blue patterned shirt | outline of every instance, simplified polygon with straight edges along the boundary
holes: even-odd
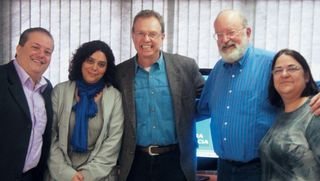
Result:
[[[211,117],[211,122],[210,126],[212,134],[212,138],[215,151],[220,158],[246,162],[258,157],[258,149],[260,141],[272,124],[278,111],[269,102],[267,98],[268,94],[268,84],[271,73],[271,65],[274,54],[264,50],[254,48],[250,45],[241,59],[237,62],[233,64],[226,63],[222,60],[218,61],[212,70],[206,83],[198,105],[198,112],[202,114],[206,114]]]
[[[136,63],[135,90],[136,120],[137,120],[137,145],[143,146],[154,145],[165,145],[174,144],[178,142],[177,140],[175,123],[173,109],[172,98],[167,77],[167,73],[166,71],[165,64],[162,53],[159,60],[151,66],[149,72],[145,70]]]

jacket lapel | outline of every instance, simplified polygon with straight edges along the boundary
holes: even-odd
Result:
[[[124,106],[126,106],[126,111],[127,109],[128,113],[130,119],[128,120],[132,120],[132,126],[134,129],[135,132],[136,130],[136,111],[134,95],[135,95],[134,85],[135,69],[135,65],[134,58],[132,58],[128,63],[128,64],[125,69],[122,73],[123,80],[122,89],[123,99],[125,99],[123,107]]]
[[[68,152],[68,148],[69,142],[68,144],[69,126],[69,121],[71,116],[73,103],[74,98],[76,89],[76,85],[75,81],[71,81],[66,84],[67,85],[63,87],[64,97],[63,101],[59,103],[60,111],[63,112],[60,119],[60,126],[59,126],[61,130],[61,138],[60,138],[62,143],[64,152],[67,154]],[[69,163],[71,163],[71,161],[69,157],[68,158]]]
[[[12,96],[19,106],[30,120],[31,120],[31,118],[27,100],[23,90],[23,88],[20,80],[14,66],[13,61],[12,62],[8,64],[8,73],[9,91],[11,92]]]
[[[180,105],[181,97],[182,89],[181,91],[182,86],[181,84],[180,69],[176,64],[173,57],[170,55],[163,52],[166,69],[169,86],[171,93],[173,104],[175,117],[177,124],[180,117],[180,112],[181,114],[180,107],[177,105]]]

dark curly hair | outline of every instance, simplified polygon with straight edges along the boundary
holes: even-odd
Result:
[[[301,65],[303,69],[305,74],[309,77],[309,81],[306,84],[306,86],[300,96],[302,97],[314,95],[318,93],[318,89],[317,85],[312,76],[311,71],[306,60],[305,59],[300,53],[294,50],[288,49],[282,49],[274,56],[272,64],[272,69],[273,71],[276,62],[279,57],[284,54],[285,55],[291,56],[293,58]],[[271,77],[269,81],[268,94],[268,98],[271,104],[278,107],[284,107],[284,104],[281,98],[281,97],[274,87],[273,74],[271,74]]]
[[[98,40],[88,42],[84,43],[77,49],[75,54],[73,54],[73,58],[71,60],[69,68],[69,73],[68,77],[70,81],[80,80],[83,79],[82,70],[81,72],[82,65],[86,59],[90,57],[91,55],[97,51],[100,51],[104,53],[107,59],[107,69],[105,73],[102,78],[103,78],[107,86],[111,85],[115,86],[114,82],[115,76],[115,59],[113,53],[111,49],[105,42]]]

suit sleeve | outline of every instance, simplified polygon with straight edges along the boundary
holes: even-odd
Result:
[[[199,68],[195,61],[193,59],[192,64],[193,62],[192,69],[192,74],[194,86],[195,87],[196,97],[200,97],[202,91],[204,86],[204,79],[201,74],[199,70]]]
[[[212,91],[213,89],[212,84],[215,80],[214,78],[216,74],[216,72],[215,68],[213,68],[210,73],[210,74],[207,79],[201,94],[200,98],[197,103],[197,114],[198,120],[202,120],[203,119],[208,118],[212,115],[210,115],[209,105],[210,99],[212,95]]]
[[[196,96],[198,99],[202,95],[204,88],[204,83],[205,85],[204,79],[201,74],[199,70],[198,65],[197,65],[194,60],[193,63],[195,65],[191,66],[193,67],[192,72],[192,76],[194,84]],[[198,121],[200,121],[209,117],[209,114],[203,114],[203,112],[199,113],[197,108],[199,105],[199,101],[197,98],[196,103],[196,109],[195,119]]]

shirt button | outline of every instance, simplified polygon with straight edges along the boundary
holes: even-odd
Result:
[[[232,92],[232,90],[229,90],[230,95]]]
[[[227,125],[229,123],[225,122],[224,121],[224,125]]]
[[[223,138],[224,141],[228,140],[226,139],[228,138]]]
[[[225,107],[228,109],[231,107],[229,106]]]
[[[232,77],[233,78],[236,76],[233,74]]]

